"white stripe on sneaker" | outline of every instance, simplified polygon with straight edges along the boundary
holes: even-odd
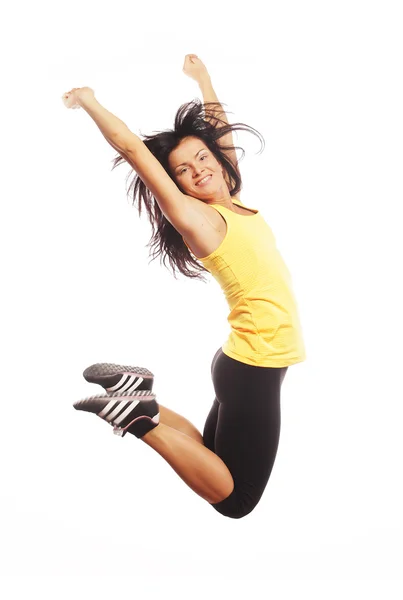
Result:
[[[105,419],[106,420],[109,422],[113,420],[115,416],[119,414],[121,410],[123,410],[128,404],[129,402],[131,405],[131,401],[129,400],[125,401],[119,402],[119,404],[116,408],[116,409],[106,416]]]
[[[106,388],[108,392],[113,392],[118,391],[123,382],[126,381],[127,376],[126,375],[122,375],[117,383],[113,386],[109,388]]]
[[[117,401],[115,400],[111,400],[102,410],[98,415],[99,416],[103,418],[109,411],[110,410],[115,406]]]
[[[117,391],[122,392],[135,390],[144,380],[143,378],[132,375],[125,374],[121,376],[121,377],[117,384],[107,389],[109,393]]]
[[[134,382],[132,386],[125,391],[130,392],[131,392],[136,390],[141,384],[144,380],[144,378],[140,377],[139,377],[137,381]]]
[[[139,403],[139,401],[132,401],[129,406],[114,422],[115,425],[119,425],[134,409]]]

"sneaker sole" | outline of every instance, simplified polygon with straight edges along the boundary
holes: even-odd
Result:
[[[113,432],[120,436],[124,436],[128,429],[132,424],[140,419],[148,419],[156,423],[159,423],[159,412],[153,417],[146,415],[139,414],[133,418],[134,414],[129,418],[140,402],[148,402],[158,411],[158,404],[156,401],[156,395],[148,390],[141,390],[134,393],[117,393],[110,395],[103,394],[87,397],[74,403],[73,406],[76,410],[80,410],[92,413],[114,426]]]
[[[110,394],[117,392],[123,393],[128,392],[132,392],[140,386],[145,387],[150,391],[153,385],[154,375],[151,371],[145,368],[121,365],[110,363],[97,363],[84,370],[83,377],[89,382],[99,384]]]

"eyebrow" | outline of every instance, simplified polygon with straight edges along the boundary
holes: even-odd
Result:
[[[195,159],[200,153],[201,152],[206,150],[206,148],[202,148],[202,149],[198,151],[194,157]],[[175,171],[178,167],[188,164],[186,163],[182,163],[178,165],[177,166],[176,168],[175,166]]]

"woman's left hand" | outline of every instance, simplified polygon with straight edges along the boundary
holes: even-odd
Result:
[[[76,109],[81,108],[81,102],[89,98],[92,99],[95,97],[94,92],[91,88],[87,87],[80,88],[74,88],[69,92],[65,93],[62,97],[62,99],[66,107]]]
[[[185,58],[183,69],[183,71],[185,74],[199,83],[205,78],[210,76],[207,69],[202,61],[198,57],[196,54],[187,54]]]

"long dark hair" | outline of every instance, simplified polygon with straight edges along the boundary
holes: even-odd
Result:
[[[230,131],[241,130],[249,131],[258,137],[262,142],[261,153],[264,148],[264,139],[258,131],[251,127],[242,123],[228,124],[217,116],[222,109],[223,104],[216,102],[202,103],[198,98],[181,106],[176,113],[173,130],[167,130],[151,135],[143,135],[143,142],[160,163],[171,178],[177,185],[170,171],[168,160],[169,155],[179,144],[182,139],[189,136],[197,137],[202,140],[215,157],[222,165],[231,197],[241,191],[242,183],[241,177],[235,165],[228,159],[223,150],[238,149],[242,151],[242,159],[245,154],[244,149],[237,146],[220,146],[217,141]],[[133,168],[127,177],[126,183],[132,172],[134,176],[127,192],[128,196],[133,189],[133,206],[138,202],[138,211],[140,217],[143,201],[152,227],[152,238],[148,245],[155,248],[150,252],[153,261],[160,254],[165,267],[165,259],[168,258],[176,280],[175,268],[187,277],[200,279],[206,282],[205,277],[200,273],[207,270],[199,263],[193,257],[179,233],[165,217],[160,208],[157,201]],[[112,171],[120,164],[127,162],[120,154],[113,162]]]

